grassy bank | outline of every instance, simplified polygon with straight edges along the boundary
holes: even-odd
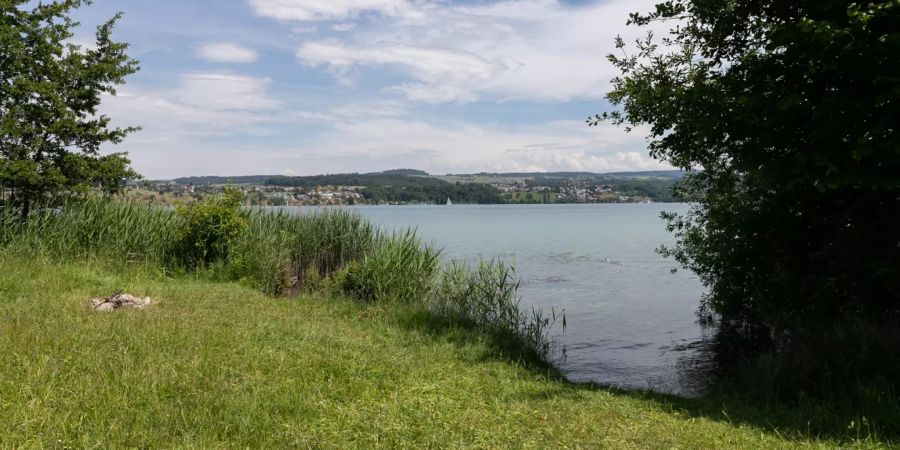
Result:
[[[0,447],[106,448],[115,447],[267,447],[366,448],[376,447],[649,448],[779,448],[786,447],[885,446],[860,426],[828,439],[798,429],[773,427],[762,422],[765,412],[745,410],[712,401],[690,401],[640,393],[626,393],[565,383],[546,370],[513,362],[494,345],[491,335],[460,326],[437,327],[412,320],[404,309],[315,295],[276,299],[235,283],[206,281],[193,276],[166,277],[142,267],[91,263],[61,263],[0,255],[0,431]],[[160,301],[151,309],[101,314],[91,312],[84,303],[88,298],[122,288]]]
[[[857,383],[868,392],[863,404],[805,398],[788,400],[743,389],[728,389],[696,400],[568,384],[545,361],[552,344],[548,336],[556,314],[521,308],[512,269],[495,261],[472,266],[443,263],[439,251],[421,242],[413,232],[384,233],[356,215],[341,211],[295,216],[240,210],[238,198],[226,196],[177,210],[97,200],[36,212],[25,221],[0,208],[0,415],[0,447],[234,446],[387,447],[548,447],[697,447],[886,446],[900,435],[900,408],[892,391]],[[86,300],[120,290],[157,299],[160,303],[149,310],[98,314],[87,309]]]
[[[491,334],[514,358],[540,363],[550,349],[549,331],[557,315],[551,311],[552,320],[539,310],[520,308],[516,288],[517,282],[511,269],[496,261],[473,266],[442,264],[439,250],[421,241],[412,230],[396,232],[377,229],[358,214],[337,209],[299,215],[242,209],[240,192],[228,189],[224,195],[175,210],[95,198],[54,209],[39,210],[23,220],[11,209],[0,209],[0,249],[19,258],[43,258],[49,261],[95,260],[115,265],[129,264],[158,274],[191,276],[213,281],[235,281],[274,296],[292,296],[301,293],[326,293],[403,310],[422,323],[462,324]]]

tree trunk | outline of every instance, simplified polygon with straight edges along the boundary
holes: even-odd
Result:
[[[28,216],[30,212],[31,206],[31,200],[28,195],[23,196],[23,200],[21,208],[21,221],[24,222],[28,219]]]

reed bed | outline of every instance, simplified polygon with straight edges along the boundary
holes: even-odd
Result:
[[[18,212],[11,209],[0,209],[0,246],[11,252],[32,255],[38,254],[61,259],[99,258],[120,262],[139,262],[158,265],[167,269],[196,270],[216,274],[227,274],[235,279],[248,280],[270,294],[278,293],[276,278],[282,275],[301,276],[309,270],[325,276],[362,257],[374,244],[377,233],[373,226],[357,214],[338,210],[303,215],[247,210],[238,211],[248,224],[231,244],[226,256],[211,267],[197,267],[191,255],[186,255],[178,241],[185,219],[173,209],[97,198],[92,198],[85,201],[66,205],[60,208],[36,210],[24,221],[20,219]]]
[[[521,304],[521,298],[517,293],[519,284],[512,267],[498,260],[480,261],[475,267],[454,261],[444,269],[430,299],[429,310],[435,317],[448,323],[487,331],[500,341],[504,347],[530,351],[541,360],[547,361],[551,353],[553,341],[550,332],[557,320],[557,313],[552,308],[549,315],[539,308],[524,308]],[[560,313],[563,329],[566,325],[565,315]]]
[[[440,266],[440,251],[422,242],[413,230],[407,230],[403,232],[379,235],[372,249],[364,258],[349,265],[341,282],[346,293],[359,300],[377,302],[424,303],[432,292],[435,282],[435,277]]]
[[[324,278],[356,261],[363,259],[374,247],[378,234],[376,229],[360,215],[341,210],[326,210],[312,214],[292,215],[282,211],[272,212],[261,210],[243,211],[249,225],[232,248],[226,265],[233,277],[250,281],[257,287],[268,293],[280,293],[287,289],[301,287],[307,280]]]
[[[173,244],[180,220],[172,210],[130,203],[118,203],[101,199],[90,199],[83,202],[67,205],[61,208],[34,210],[26,220],[21,220],[18,211],[8,208],[0,208],[0,244],[9,251],[28,254],[42,254],[64,259],[99,258],[117,260],[123,262],[144,262],[162,266],[173,257]]]

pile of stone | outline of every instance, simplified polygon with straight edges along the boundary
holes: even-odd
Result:
[[[95,311],[110,312],[122,308],[142,309],[153,304],[153,300],[148,297],[139,298],[125,293],[118,292],[108,297],[98,298],[91,300],[91,306]]]

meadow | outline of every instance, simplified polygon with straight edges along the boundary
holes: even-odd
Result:
[[[470,266],[442,261],[439,250],[423,244],[413,232],[384,233],[354,214],[335,211],[293,217],[240,209],[226,198],[178,211],[97,199],[34,213],[24,222],[7,212],[0,216],[0,431],[0,448],[214,447],[405,448],[598,448],[888,448],[893,442],[870,418],[824,409],[814,400],[799,406],[760,405],[734,394],[690,399],[566,382],[547,362],[554,314],[525,309],[518,302],[514,271],[496,261]],[[97,313],[88,308],[88,299],[122,290],[157,300],[149,309]]]

